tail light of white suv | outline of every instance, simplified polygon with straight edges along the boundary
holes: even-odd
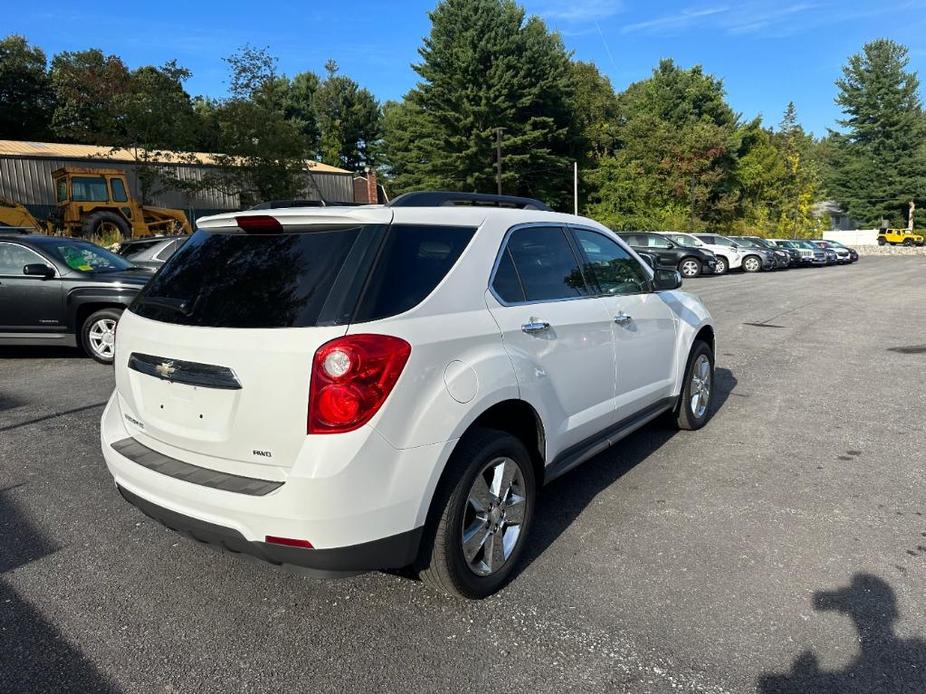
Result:
[[[359,334],[338,338],[321,346],[315,354],[311,377],[307,430],[307,434],[333,434],[355,430],[370,420],[385,401],[401,374],[410,355],[411,347],[406,341],[396,337],[384,335]]]

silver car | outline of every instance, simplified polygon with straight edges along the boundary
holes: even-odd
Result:
[[[190,236],[168,236],[148,237],[130,240],[121,243],[117,252],[135,266],[146,267],[154,269],[159,269]]]

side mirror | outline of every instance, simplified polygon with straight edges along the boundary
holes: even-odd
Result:
[[[23,270],[23,274],[27,276],[39,276],[47,279],[55,276],[55,269],[43,263],[32,263],[24,266]]]
[[[654,279],[654,287],[656,291],[673,290],[682,287],[682,276],[678,271],[674,270],[656,269]]]

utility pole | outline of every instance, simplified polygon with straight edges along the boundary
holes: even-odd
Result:
[[[695,223],[695,176],[696,175],[692,174],[690,186],[690,226],[689,231],[694,231]]]
[[[578,200],[578,164],[577,160],[574,164],[574,184],[573,188],[574,198],[574,213],[577,217],[579,213]]]
[[[500,127],[496,127],[496,151],[497,159],[496,163],[497,167],[497,192],[500,196],[502,192],[502,135],[504,128]]]

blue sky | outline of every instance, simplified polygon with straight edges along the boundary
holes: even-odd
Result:
[[[822,136],[838,116],[834,83],[847,57],[872,38],[889,37],[910,47],[913,68],[923,73],[926,66],[926,0],[580,0],[524,0],[528,12],[542,16],[551,28],[558,30],[577,58],[595,62],[618,89],[647,76],[660,58],[669,56],[684,66],[699,64],[723,79],[733,107],[748,119],[757,114],[776,124],[788,101],[794,99],[803,126]],[[417,79],[409,64],[416,61],[421,38],[429,32],[428,12],[437,0],[356,0],[253,3],[234,0],[189,0],[185,2],[113,2],[105,0],[79,4],[45,0],[36,3],[6,2],[0,34],[21,33],[51,55],[58,51],[97,47],[119,55],[132,67],[175,58],[194,72],[187,86],[189,93],[222,96],[227,89],[225,64],[220,59],[244,43],[268,47],[279,60],[280,70],[289,75],[308,69],[320,72],[329,56],[380,99],[399,98]]]

